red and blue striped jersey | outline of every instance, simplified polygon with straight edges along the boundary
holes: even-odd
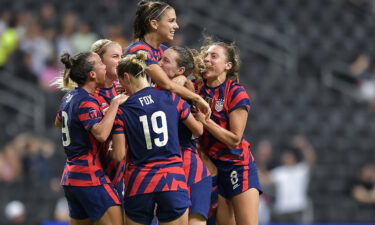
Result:
[[[115,96],[119,95],[118,94],[116,90],[116,86],[118,83],[117,81],[113,83],[112,87],[108,88],[97,88],[96,91],[96,95],[102,96],[109,105],[111,101]]]
[[[204,82],[197,87],[198,93],[201,96],[210,104],[212,112],[211,119],[220,126],[230,131],[229,114],[233,111],[241,107],[242,107],[248,111],[250,110],[250,99],[244,87],[230,79],[227,79],[226,81],[217,87],[211,88],[206,86]],[[254,160],[250,150],[250,145],[243,137],[239,145],[234,148],[228,146],[217,139],[215,137],[205,130],[203,135],[199,138],[199,143],[202,148],[207,151],[210,157],[217,166],[234,165],[242,165],[247,166],[250,162]]]
[[[61,107],[57,117],[62,122],[62,140],[67,159],[62,177],[61,184],[63,185],[76,186],[95,186],[111,182],[104,172],[99,157],[99,143],[90,132],[91,128],[102,120],[103,115],[100,109],[99,104],[95,97],[83,89],[81,88],[76,88],[65,95],[62,101]]]
[[[113,185],[117,186],[122,182],[123,184],[123,174],[125,170],[125,160],[121,161],[122,162],[117,162],[111,158],[109,154],[112,149],[112,139],[110,135],[109,137],[105,142],[101,144],[100,155],[100,159],[104,170],[106,175],[108,176],[111,181]],[[115,82],[111,88],[98,88],[95,95],[101,107],[100,107],[103,114],[104,115],[109,106],[112,99],[117,95],[116,86],[117,82]]]
[[[168,47],[162,44],[160,45],[158,49],[156,49],[150,45],[145,42],[141,41],[138,41],[128,46],[127,50],[126,50],[124,55],[132,54],[136,54],[139,51],[143,51],[147,52],[147,58],[145,61],[146,65],[158,64],[158,62],[161,58],[164,52]]]
[[[209,171],[208,169],[199,156],[198,151],[196,147],[196,139],[191,132],[184,124],[180,122],[179,127],[179,138],[182,152],[183,166],[187,179],[188,186],[198,182],[210,175]]]
[[[158,90],[151,87],[147,87],[135,93],[127,99],[125,103],[120,106],[115,123],[113,133],[125,133],[128,147],[127,156],[127,167],[125,173],[125,197],[141,194],[166,191],[187,190],[186,179],[182,164],[180,145],[178,135],[178,125],[179,121],[184,120],[190,115],[190,106],[178,96],[170,91]]]

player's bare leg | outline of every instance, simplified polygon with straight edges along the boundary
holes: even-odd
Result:
[[[158,222],[159,225],[188,225],[188,216],[189,210],[187,209],[183,215],[182,215],[178,218],[172,221],[163,223],[164,222]]]
[[[217,217],[217,222],[216,220],[217,225],[236,225],[236,221],[234,216],[234,212],[231,204],[229,200],[223,197],[219,194],[218,200]]]
[[[259,202],[259,192],[256,188],[252,188],[238,195],[234,196],[231,200],[232,205],[235,213],[235,219],[237,223],[237,225],[258,225]]]
[[[85,219],[81,220],[70,218],[70,223],[68,224],[73,225],[92,225],[95,223],[89,219]]]
[[[189,215],[188,224],[191,225],[206,225],[207,223],[206,219],[201,215],[196,213],[194,214]]]
[[[95,225],[124,225],[123,212],[121,211],[123,211],[121,206],[115,205],[117,206],[112,206],[109,208],[107,210],[104,214],[99,220],[95,222]]]

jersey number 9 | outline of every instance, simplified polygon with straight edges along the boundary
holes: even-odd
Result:
[[[66,147],[70,145],[71,141],[69,131],[67,124],[68,120],[68,116],[67,112],[63,111],[61,112],[62,118],[62,134],[63,134],[62,138],[63,146]],[[64,138],[65,135],[65,140]]]

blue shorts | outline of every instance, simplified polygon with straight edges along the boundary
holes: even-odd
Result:
[[[123,196],[124,190],[124,180],[121,181],[123,182],[119,182],[115,185],[114,186],[115,191],[116,189],[117,194],[119,197],[120,203],[121,201],[122,210],[124,210],[124,194]]]
[[[189,209],[189,214],[199,214],[203,216],[207,221],[208,217],[208,214],[210,206],[211,198],[212,178],[213,177],[209,176],[198,182],[191,185],[190,186],[190,199],[192,204]]]
[[[121,205],[117,191],[113,188],[112,184],[104,184],[99,186],[82,187],[76,186],[63,186],[64,191],[69,207],[69,212],[71,218],[80,220],[88,218],[93,221],[100,219],[110,206]]]
[[[130,197],[125,197],[125,208],[126,216],[132,220],[138,223],[145,224],[151,224],[154,217],[155,206],[156,208],[156,216],[160,222],[169,222],[174,220],[178,218],[185,213],[186,209],[190,206],[190,202],[187,191],[166,191],[164,192],[158,192],[146,194],[141,194]]]
[[[122,182],[118,182],[118,183],[114,185],[114,187],[119,197],[121,202],[123,203],[123,198],[124,186],[124,182],[122,179]]]
[[[210,207],[208,216],[207,225],[216,225],[216,217],[218,202],[218,196],[219,192],[218,191],[217,180],[217,176],[213,176],[215,177],[212,177],[212,187],[210,197]]]
[[[222,168],[218,167],[218,184],[219,194],[228,199],[232,197],[248,190],[248,189],[255,188],[262,194],[262,189],[259,182],[258,173],[257,169],[254,162],[250,162],[249,166],[239,166],[233,165],[230,167]]]

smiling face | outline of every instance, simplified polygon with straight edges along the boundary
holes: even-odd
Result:
[[[156,28],[157,32],[159,35],[162,42],[171,41],[174,39],[174,35],[176,30],[180,28],[179,27],[176,20],[176,14],[174,9],[172,8],[167,8],[163,13],[158,21],[156,21]]]
[[[164,71],[168,76],[170,78],[172,78],[176,76],[176,75],[180,75],[179,73],[179,69],[176,61],[178,58],[179,57],[177,52],[175,50],[171,49],[167,49],[163,54],[163,55],[159,62],[159,65]]]
[[[103,62],[106,66],[107,74],[106,72],[107,79],[115,80],[118,78],[117,74],[117,70],[116,70],[118,63],[120,60],[122,56],[122,49],[120,45],[116,43],[110,43],[107,48],[106,46],[105,52],[102,57],[103,58]]]
[[[95,72],[95,82],[98,87],[103,87],[105,82],[106,76],[106,65],[103,63],[98,54],[94,53],[90,56],[89,61],[93,62],[93,72]]]
[[[217,45],[213,45],[208,48],[208,49],[205,54],[204,58],[204,62],[208,69],[207,70],[203,75],[203,78],[209,80],[213,80],[217,79],[220,75],[225,76],[226,76],[226,72],[232,67],[232,63],[227,61],[226,51],[224,47]]]

